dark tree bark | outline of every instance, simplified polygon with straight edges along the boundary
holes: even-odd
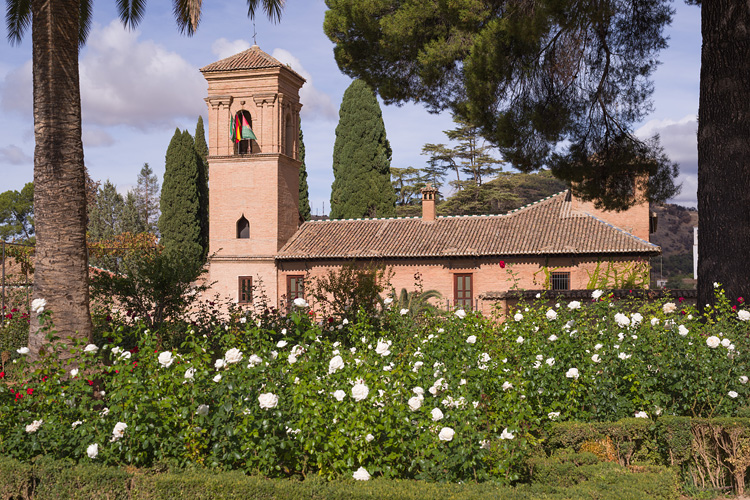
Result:
[[[698,276],[698,305],[713,304],[713,282],[719,282],[724,286],[728,296],[735,304],[738,296],[750,299],[750,21],[750,4],[742,0],[713,0],[704,2],[701,7],[703,40],[700,85],[698,144],[698,210],[700,214]]]
[[[79,22],[79,0],[31,0],[32,22],[35,146],[34,163],[34,202],[37,235],[33,298],[45,298],[49,310],[53,311],[55,327],[61,337],[73,336],[85,339],[91,339],[92,327],[89,310],[89,293],[88,260],[86,242],[86,181],[81,134],[81,108],[78,60]],[[37,315],[32,313],[29,346],[35,356],[45,342],[44,333],[39,330]]]

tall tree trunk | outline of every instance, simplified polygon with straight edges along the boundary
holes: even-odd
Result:
[[[698,307],[713,303],[713,282],[719,282],[724,286],[728,296],[735,304],[738,296],[750,298],[750,161],[750,51],[750,4],[743,0],[712,0],[703,2],[701,7],[703,44],[701,65],[698,143],[698,210],[700,215],[698,275]]]
[[[53,311],[55,327],[61,337],[74,336],[90,340],[92,331],[89,307],[88,280],[88,259],[86,245],[86,184],[81,131],[81,110],[78,60],[79,0],[32,0],[32,27],[35,146],[34,163],[34,203],[37,237],[34,280],[34,298],[44,298],[47,302],[47,309]],[[37,355],[45,342],[44,333],[40,331],[36,314],[32,314],[29,345],[33,355]]]

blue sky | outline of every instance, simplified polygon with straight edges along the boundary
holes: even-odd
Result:
[[[80,60],[85,162],[94,180],[111,180],[123,192],[132,187],[143,164],[147,162],[162,179],[165,151],[176,127],[193,131],[199,113],[206,117],[206,84],[198,68],[251,46],[254,25],[246,16],[245,2],[214,1],[205,3],[198,34],[188,39],[177,32],[171,10],[171,2],[149,1],[143,23],[134,31],[125,30],[117,20],[114,1],[100,0],[94,4],[94,26]],[[257,43],[265,52],[290,65],[308,80],[302,92],[302,120],[313,213],[327,213],[333,176],[331,162],[340,101],[351,80],[339,71],[333,57],[333,45],[323,34],[322,25],[326,8],[323,0],[288,0],[281,23],[273,24],[260,15],[256,20]],[[660,134],[668,155],[681,165],[682,193],[673,201],[688,206],[696,206],[697,172],[696,124],[700,62],[700,9],[675,2],[677,12],[669,32],[671,46],[660,54],[662,63],[655,75],[654,111],[638,129],[640,135]],[[20,46],[9,45],[4,22],[0,30],[0,174],[3,180],[0,190],[19,189],[33,178],[33,132],[30,30]],[[426,158],[419,153],[425,143],[445,142],[443,131],[453,127],[450,114],[431,115],[418,105],[382,106],[387,133],[393,149],[392,167],[422,167]]]

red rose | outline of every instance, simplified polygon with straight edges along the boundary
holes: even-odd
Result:
[[[42,382],[43,382],[47,380],[48,376],[44,376],[43,378],[42,376]]]
[[[34,392],[33,388],[27,388],[26,391],[28,395],[33,395],[33,390]]]
[[[502,260],[500,261],[499,262],[500,268],[503,269],[507,266],[506,265],[504,261]]]
[[[681,303],[685,300],[684,297],[679,297],[678,300],[679,303]]]
[[[744,302],[744,298],[742,297],[738,297],[737,301],[740,303],[743,303]]]
[[[5,374],[5,372],[4,371],[0,371],[0,378],[4,378]]]
[[[92,386],[93,386],[93,382],[92,380],[88,380],[89,385]]]
[[[736,311],[737,310],[737,306],[735,305],[733,305],[732,308],[732,310]]]

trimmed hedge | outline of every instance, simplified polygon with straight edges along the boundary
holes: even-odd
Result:
[[[308,499],[312,500],[377,499],[432,500],[436,498],[447,498],[458,500],[502,499],[507,500],[567,499],[572,498],[605,500],[646,498],[670,500],[677,498],[677,481],[675,475],[664,467],[636,473],[613,463],[600,463],[592,454],[588,458],[589,464],[577,467],[574,482],[570,482],[564,472],[569,470],[570,460],[551,459],[546,465],[549,474],[540,476],[545,482],[514,487],[503,487],[490,483],[452,484],[417,481],[376,479],[368,482],[349,480],[327,481],[317,478],[310,478],[303,481],[271,479],[245,475],[239,472],[221,472],[206,470],[175,472],[119,468],[88,464],[75,465],[70,462],[41,458],[31,465],[0,457],[0,500],[63,500],[100,498],[138,500],[171,500],[178,498],[201,500],[291,500]]]

